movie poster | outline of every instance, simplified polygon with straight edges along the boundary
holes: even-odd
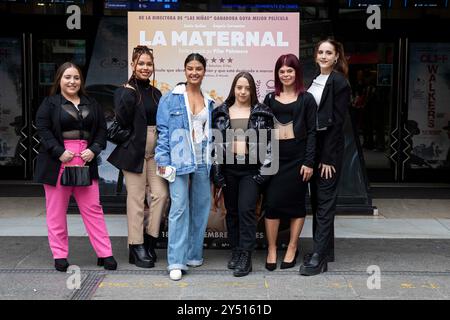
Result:
[[[202,54],[207,60],[206,73],[202,87],[215,101],[217,106],[227,98],[234,75],[242,71],[247,71],[252,74],[256,82],[258,98],[262,101],[267,93],[274,90],[274,64],[281,54],[292,53],[299,57],[299,13],[206,13],[128,12],[128,54],[130,58],[135,45],[146,45],[154,50],[156,80],[155,85],[164,94],[173,89],[177,83],[185,81],[184,68],[184,61],[189,54],[195,52]],[[216,206],[212,199],[211,210],[205,235],[205,245],[210,248],[222,248],[228,246],[225,219],[225,208],[222,200]],[[256,235],[258,246],[264,245],[264,220],[261,214],[261,200],[257,209],[258,225]],[[167,216],[160,228],[163,242],[167,239]],[[280,226],[280,241],[288,243],[289,238],[284,239],[283,232],[287,226]],[[129,76],[133,70],[128,68]]]
[[[184,71],[184,60],[191,53],[196,52],[202,54],[207,60],[206,76],[203,82],[203,89],[219,104],[223,102],[229,92],[232,80],[236,74],[242,71],[249,71],[255,79],[259,99],[263,99],[267,92],[274,90],[273,71],[275,62],[281,54],[292,53],[299,56],[299,13],[196,13],[186,12],[182,13],[154,12],[128,12],[128,56],[131,57],[133,47],[139,44],[148,46],[154,50],[156,73],[156,85],[163,94],[173,89],[177,83],[185,80]]]
[[[410,135],[408,139],[411,146],[409,164],[411,168],[449,168],[450,138],[450,109],[449,105],[450,97],[450,43],[411,43],[410,58],[408,120],[405,126]]]

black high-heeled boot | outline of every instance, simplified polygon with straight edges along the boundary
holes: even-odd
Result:
[[[153,268],[154,266],[154,262],[150,256],[149,257],[148,253],[143,244],[139,244],[135,245],[129,245],[129,262],[130,264],[134,264],[138,267],[145,268]]]
[[[319,253],[313,253],[310,260],[308,262],[304,262],[300,267],[299,273],[302,275],[309,276],[316,275],[327,271],[327,262],[326,257],[320,256]]]
[[[54,259],[55,267],[55,268],[57,271],[66,272],[68,267],[69,267],[69,263],[66,258],[61,258],[63,259]]]
[[[110,257],[98,258],[97,265],[99,266],[103,266],[105,270],[116,270],[117,268],[117,263],[113,256],[108,256]]]
[[[334,251],[328,253],[325,258],[327,262],[335,262]],[[307,253],[306,255],[305,253],[303,260],[304,262],[308,262],[311,258],[313,253]]]
[[[149,256],[152,258],[153,262],[156,262],[157,260],[157,256],[155,250],[155,249],[157,242],[157,238],[154,237],[145,233],[144,234],[144,244],[145,248],[147,251]]]

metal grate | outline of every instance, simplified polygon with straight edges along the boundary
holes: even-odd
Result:
[[[81,288],[79,290],[75,290],[73,295],[71,296],[70,300],[90,300],[94,294],[97,289],[99,285],[103,280],[105,276],[105,274],[101,274],[92,272],[90,272],[87,276],[82,282],[81,284]]]

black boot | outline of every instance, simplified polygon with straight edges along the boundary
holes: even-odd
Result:
[[[153,268],[154,266],[154,262],[150,256],[149,257],[148,253],[143,244],[139,244],[135,245],[129,245],[129,262],[130,264],[134,264],[138,267],[145,268]]]
[[[243,250],[240,254],[238,262],[234,270],[233,275],[236,277],[240,277],[248,275],[252,270],[251,251]]]
[[[144,234],[144,244],[145,248],[147,251],[149,256],[152,258],[153,262],[156,262],[157,260],[157,256],[155,250],[156,244],[158,239],[145,233]]]
[[[316,275],[327,271],[327,258],[323,256],[322,256],[318,253],[313,253],[309,261],[303,263],[300,267],[299,273],[302,275],[309,276]]]
[[[117,263],[113,256],[108,256],[110,257],[98,258],[97,265],[99,266],[103,266],[105,270],[116,270],[117,268]]]
[[[239,250],[235,248],[236,249],[232,249],[232,255],[230,260],[228,262],[228,266],[227,264],[228,269],[235,269],[239,259],[240,253],[240,251]]]
[[[55,265],[55,269],[62,272],[66,272],[68,267],[69,267],[69,263],[68,263],[67,259],[63,258],[61,259],[54,259]]]
[[[333,262],[335,261],[334,252],[333,250],[333,252],[329,252],[326,256],[326,258],[325,258],[327,262]],[[312,253],[309,253],[305,254],[303,259],[304,263],[308,262],[311,258],[312,257]]]

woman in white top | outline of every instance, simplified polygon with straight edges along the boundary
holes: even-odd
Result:
[[[171,204],[169,215],[167,255],[168,253],[168,268],[171,280],[180,280],[183,272],[188,271],[188,266],[197,267],[203,264],[203,242],[210,210],[211,196],[209,174],[210,170],[209,147],[211,140],[211,114],[213,107],[213,100],[200,89],[206,70],[206,59],[196,52],[188,56],[185,61],[185,70],[186,82],[178,84],[171,92],[161,98],[157,112],[157,121],[158,139],[155,154],[155,159],[158,166],[159,174],[164,176],[169,168],[176,171],[176,176],[174,181],[169,180]]]
[[[336,208],[338,184],[342,166],[344,147],[344,137],[343,126],[350,102],[350,87],[347,79],[348,67],[342,44],[332,39],[328,39],[317,43],[315,50],[315,58],[320,71],[308,90],[314,97],[318,105],[316,127],[317,132],[316,157],[314,174],[311,180],[311,204],[313,215],[313,234],[314,244],[313,253],[305,255],[303,264],[300,268],[300,275],[314,275],[327,271],[327,262],[334,262],[334,219]]]

